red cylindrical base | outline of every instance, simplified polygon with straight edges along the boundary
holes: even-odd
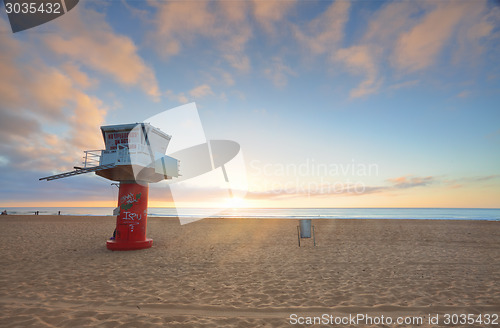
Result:
[[[146,238],[147,215],[148,189],[147,183],[141,184],[134,182],[121,182],[119,189],[118,205],[120,212],[117,217],[115,239],[107,241],[107,248],[111,250],[134,250],[148,248],[152,246],[153,240]]]
[[[147,239],[143,241],[129,242],[121,242],[114,240],[108,240],[106,245],[109,250],[116,251],[120,251],[135,250],[144,249],[152,247],[153,241],[152,239],[146,238]]]

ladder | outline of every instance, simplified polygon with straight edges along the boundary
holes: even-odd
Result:
[[[98,171],[115,167],[117,165],[114,163],[110,163],[112,164],[109,164],[98,166],[82,168],[77,168],[73,171],[63,173],[46,177],[40,178],[39,177],[40,182],[42,180],[46,180],[48,181],[67,177],[86,173]]]

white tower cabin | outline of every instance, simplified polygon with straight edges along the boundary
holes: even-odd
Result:
[[[113,181],[128,181],[157,182],[179,176],[179,164],[178,160],[165,155],[171,136],[147,123],[134,123],[127,124],[100,126],[105,144],[105,150],[91,150],[85,151],[83,167],[75,167],[75,171],[68,172],[42,178],[39,180],[53,180],[90,172],[94,172],[98,175]]]
[[[170,140],[172,137],[147,123],[129,124],[105,126],[101,127],[106,149],[101,151],[99,166],[114,164],[113,167],[97,171],[96,174],[108,179],[116,181],[133,180],[152,182],[157,182],[166,179],[179,176],[178,161],[175,159],[164,155]]]

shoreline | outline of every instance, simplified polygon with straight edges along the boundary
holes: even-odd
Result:
[[[274,218],[283,219],[388,219],[437,220],[469,220],[500,221],[500,209],[477,209],[429,208],[362,208],[353,208],[307,209],[303,208],[297,209],[264,209],[252,208],[221,209],[183,208],[179,209],[169,208],[159,208],[149,207],[148,214],[149,218],[158,217],[164,218],[168,217],[175,218],[180,217],[184,219],[193,218],[229,218],[270,219]],[[76,208],[8,208],[7,213],[11,215],[33,215],[37,212],[41,215],[57,215],[60,210],[61,215],[74,216],[107,216],[112,217],[113,209],[109,208],[81,208]]]
[[[465,221],[470,222],[500,222],[500,218],[484,219],[449,218],[336,218],[314,217],[236,217],[211,217],[201,218],[194,216],[183,216],[182,219],[196,219],[197,221],[206,220],[284,220],[291,220],[296,221],[305,219],[309,220],[318,221],[352,220],[355,221],[378,221],[376,220],[385,221],[443,221],[452,222],[456,221],[461,222]],[[53,217],[70,218],[116,218],[116,215],[87,215],[63,214],[59,215],[43,214],[38,215],[14,214],[10,214],[6,215],[1,215],[0,220],[6,218],[40,218],[40,219],[48,217],[52,219]],[[176,216],[153,216],[148,214],[148,220],[154,219],[169,220],[179,220],[180,217]]]

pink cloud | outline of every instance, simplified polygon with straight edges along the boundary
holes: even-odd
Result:
[[[174,93],[175,92],[171,90],[167,90],[165,93],[168,99],[176,101],[183,104],[189,102],[189,100],[186,96],[185,93],[182,92],[178,94]]]
[[[310,22],[306,28],[302,29],[295,25],[294,32],[295,36],[298,40],[307,50],[316,55],[334,51],[339,41],[341,41],[344,35],[344,28],[349,16],[350,2],[346,1],[334,1],[325,12]]]
[[[214,93],[211,88],[208,84],[204,84],[199,86],[198,86],[189,91],[189,94],[194,98],[201,98],[210,95],[214,95]]]
[[[154,29],[149,35],[149,40],[163,56],[168,57],[179,54],[183,48],[187,47],[199,38],[208,39],[215,42],[216,47],[226,61],[234,68],[243,72],[248,72],[250,68],[250,59],[245,53],[245,46],[252,36],[252,31],[247,17],[248,7],[248,2],[230,1],[211,2],[207,1],[174,1],[170,2],[162,1],[149,1],[150,5],[156,7],[156,14],[153,19]]]
[[[100,147],[102,143],[98,126],[103,123],[106,112],[106,108],[100,100],[82,91],[86,83],[90,83],[85,74],[64,64],[64,70],[47,65],[36,50],[37,42],[21,41],[9,33],[1,33],[0,38],[1,55],[0,66],[2,73],[7,72],[10,79],[6,80],[4,74],[0,80],[0,135],[1,139],[0,152],[14,167],[29,170],[50,170],[67,169],[69,164],[78,164],[83,150]],[[23,62],[17,62],[18,49],[23,49]],[[0,25],[5,27],[5,22],[0,17]],[[51,130],[58,130],[57,134]]]
[[[420,177],[404,176],[400,176],[402,177],[392,178],[387,180],[392,184],[392,188],[400,189],[404,189],[411,188],[419,186],[424,186],[432,184],[436,182],[437,182],[436,178],[432,176]]]
[[[253,12],[256,20],[269,35],[275,36],[278,23],[282,22],[290,11],[297,3],[297,1],[281,1],[271,0],[267,1],[257,0],[253,0]]]
[[[68,63],[64,63],[62,67],[66,75],[76,84],[81,87],[85,89],[98,84],[98,80],[94,79],[92,79],[85,73],[81,71],[79,67],[73,64]]]
[[[465,62],[470,63],[477,62],[481,62],[480,57],[485,51],[488,48],[492,49],[496,48],[498,51],[498,41],[500,37],[500,33],[498,29],[500,26],[500,7],[489,4],[485,1],[478,1],[475,6],[468,8],[468,13],[464,18],[462,23],[457,30],[457,48],[453,56],[453,61],[456,65]],[[497,50],[497,56],[499,54]]]
[[[114,33],[112,29],[104,19],[104,16],[94,11],[82,7],[63,16],[54,22],[59,25],[61,33],[48,35],[43,39],[51,51],[81,65],[112,77],[116,81],[125,85],[138,85],[149,95],[156,99],[160,96],[155,76],[153,71],[138,54],[138,50],[133,41],[128,37]]]
[[[377,92],[381,82],[378,76],[378,68],[374,58],[375,53],[374,49],[367,46],[354,46],[346,49],[340,49],[333,57],[333,59],[341,62],[352,72],[356,74],[364,74],[365,78],[356,89],[351,90],[350,95],[353,98],[361,97]]]
[[[353,46],[336,51],[331,57],[332,60],[341,64],[340,67],[345,68],[353,74],[364,76],[364,78],[359,85],[350,91],[350,98],[358,98],[377,93],[382,85],[382,80],[379,67],[388,55],[393,47],[397,38],[401,31],[411,25],[413,20],[411,17],[420,8],[416,2],[393,2],[389,3],[373,14],[369,22],[368,27],[360,42]]]
[[[286,65],[280,57],[273,57],[271,61],[269,66],[264,70],[264,73],[268,79],[270,79],[276,87],[281,88],[285,87],[288,82],[288,77],[291,75],[296,76],[296,72]]]
[[[215,94],[212,89],[210,85],[206,84],[201,85],[197,86],[186,92],[181,92],[177,94],[171,90],[166,90],[165,95],[170,99],[176,101],[180,103],[186,103],[192,100],[199,99],[208,96],[214,96]]]
[[[4,130],[3,140],[11,140],[11,143],[2,143],[2,151],[18,159],[17,166],[28,169],[60,169],[79,162],[83,150],[101,148],[102,142],[99,127],[104,121],[106,109],[102,102],[95,97],[89,95],[78,89],[68,76],[56,69],[42,67],[37,63],[38,72],[31,76],[31,81],[24,81],[23,85],[14,86],[23,90],[23,94],[28,95],[23,103],[7,109],[14,112],[3,117],[13,129]],[[49,132],[54,126],[66,132],[56,134]],[[47,89],[51,87],[57,88],[47,94]]]
[[[392,49],[401,33],[406,31],[416,24],[415,16],[420,10],[424,9],[426,3],[414,1],[397,1],[395,2],[390,2],[373,14],[369,22],[366,32],[363,37],[361,42],[365,44],[376,45],[385,48]]]
[[[477,6],[481,6],[483,2],[477,1],[444,1],[440,2],[429,2],[433,7],[422,19],[422,20],[409,31],[401,34],[398,39],[398,43],[395,49],[394,56],[396,66],[406,71],[416,71],[426,68],[435,63],[436,58],[442,51],[445,45],[449,43],[452,36],[459,23]]]

